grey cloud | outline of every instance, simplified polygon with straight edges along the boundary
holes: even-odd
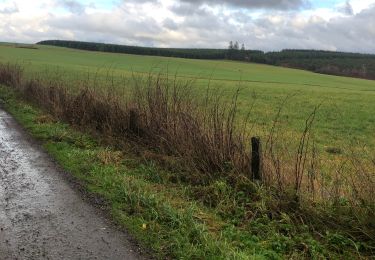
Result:
[[[178,28],[178,24],[173,20],[169,18],[166,18],[163,22],[163,26],[168,29],[173,30],[177,30]]]
[[[160,3],[160,1],[158,0],[123,0],[124,3]]]
[[[97,14],[80,16],[74,15],[67,18],[52,18],[46,23],[55,29],[72,31],[77,39],[84,40],[104,39],[120,43],[153,46],[188,47],[226,48],[229,40],[236,40],[244,43],[249,48],[269,51],[287,48],[297,48],[320,49],[347,51],[375,52],[375,6],[358,14],[329,20],[315,20],[311,18],[302,25],[296,26],[295,22],[299,14],[282,14],[282,22],[274,22],[270,16],[263,16],[257,19],[252,19],[250,14],[238,10],[231,13],[215,13],[207,9],[201,8],[197,9],[189,15],[181,16],[185,18],[179,22],[166,18],[159,24],[148,16],[134,18],[124,11],[107,16]],[[168,34],[169,29],[179,33],[182,37],[174,38]]]
[[[199,4],[218,5],[227,5],[244,8],[251,9],[274,9],[287,10],[298,9],[310,6],[310,2],[307,0],[181,0],[181,2],[201,5]]]
[[[121,9],[114,12],[109,16],[106,14],[101,13],[89,14],[83,14],[79,15],[73,14],[68,17],[52,17],[44,22],[44,25],[58,30],[71,32],[77,40],[78,39],[92,41],[110,42],[143,45],[152,45],[156,43],[154,37],[163,30],[156,22],[155,20],[149,17],[138,17],[135,19],[128,13]]]
[[[170,7],[170,10],[174,13],[180,16],[184,16],[199,15],[203,16],[206,15],[206,11],[205,9],[201,7],[197,7],[192,4],[186,3],[178,3],[180,4],[175,4]]]
[[[0,14],[11,14],[19,12],[19,10],[17,4],[14,2],[12,2],[12,4],[8,6],[6,6],[0,9]]]
[[[84,13],[85,9],[85,6],[78,2],[79,1],[73,0],[58,0],[56,4],[65,8],[71,12],[72,13],[76,14],[80,14]]]
[[[375,53],[375,5],[357,14],[336,17],[329,20],[321,18],[315,15],[309,18],[298,12],[291,12],[275,11],[271,13],[263,13],[252,17],[252,13],[240,8],[220,8],[213,10],[204,6],[199,6],[194,8],[194,4],[182,3],[174,5],[170,9],[178,19],[166,16],[159,20],[152,17],[154,15],[135,9],[132,2],[131,7],[127,9],[129,2],[118,6],[108,13],[97,10],[93,13],[73,13],[67,16],[52,15],[43,19],[31,29],[22,19],[18,24],[15,19],[4,20],[2,29],[0,25],[0,35],[6,35],[7,39],[24,40],[28,42],[51,38],[97,41],[146,46],[183,47],[226,48],[230,40],[238,41],[245,44],[247,48],[269,51],[289,48],[320,49]]]
[[[356,15],[351,16],[334,18],[328,21],[323,20],[319,21],[310,20],[303,27],[293,26],[294,17],[290,17],[283,23],[276,26],[271,23],[263,23],[261,22],[257,24],[258,28],[262,28],[266,35],[265,39],[257,39],[252,43],[256,46],[268,50],[277,50],[285,48],[321,49],[344,51],[357,52],[375,53],[375,16],[373,15],[375,11],[375,6],[374,6]]]
[[[214,14],[207,10],[198,9],[190,15],[186,15],[183,22],[178,24],[179,31],[187,35],[193,35],[190,41],[186,42],[184,47],[190,46],[199,47],[226,47],[229,40],[237,40],[245,43],[248,48],[270,51],[288,48],[317,49],[335,50],[357,52],[368,52],[375,53],[375,6],[373,6],[358,14],[344,17],[339,17],[329,20],[312,18],[302,23],[295,22],[301,19],[300,13],[279,13],[279,17],[280,21],[275,21],[276,16],[270,16],[264,15],[257,19],[252,19],[251,15],[245,12],[235,11],[229,14],[225,13]]]
[[[177,0],[175,5],[180,5],[186,7],[188,6],[182,4],[189,4],[193,6],[190,8],[196,8],[196,7],[204,4],[211,5],[224,5],[237,7],[249,9],[271,9],[288,10],[292,10],[304,8],[311,6],[310,0]],[[131,2],[145,3],[146,2],[155,3],[160,1],[156,0],[123,0],[124,3]]]

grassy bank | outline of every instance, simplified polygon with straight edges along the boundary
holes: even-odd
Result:
[[[153,249],[158,257],[185,258],[257,259],[268,258],[353,258],[372,255],[374,249],[372,207],[351,204],[351,201],[341,197],[328,203],[301,203],[288,196],[287,189],[280,193],[272,186],[256,184],[244,175],[229,168],[199,169],[188,171],[179,157],[168,153],[165,146],[143,135],[143,140],[152,140],[151,144],[125,134],[120,139],[117,131],[121,128],[120,134],[129,133],[126,127],[127,117],[122,121],[125,125],[110,124],[111,118],[101,121],[108,116],[102,111],[114,112],[108,105],[114,106],[119,105],[113,98],[107,105],[103,95],[98,99],[92,97],[85,91],[78,94],[80,102],[74,103],[75,97],[55,86],[44,86],[22,80],[8,85],[14,88],[2,87],[0,93],[6,107],[34,136],[40,140],[48,151],[91,192],[101,196],[108,204],[114,219],[128,229],[143,243]],[[67,113],[63,112],[57,101],[60,97],[64,97]],[[150,133],[155,134],[152,127],[145,127],[141,124],[133,130],[150,129]],[[77,112],[73,114],[69,113],[69,107],[75,107]],[[171,142],[168,147],[176,148],[178,144]],[[161,131],[156,136],[167,137]],[[119,116],[122,107],[116,107]],[[194,158],[194,154],[182,158]],[[153,100],[154,95],[145,95]],[[36,104],[45,109],[37,109]],[[63,119],[71,125],[62,123]],[[144,104],[143,98],[139,104]],[[154,122],[145,120],[140,122]],[[127,109],[123,115],[127,115]]]
[[[375,81],[363,80],[316,74],[300,70],[289,69],[264,65],[229,61],[193,60],[186,59],[92,52],[45,46],[37,46],[38,49],[26,49],[0,45],[0,61],[23,64],[27,68],[27,72],[40,74],[46,77],[56,78],[57,73],[70,84],[73,89],[77,86],[71,82],[84,80],[89,77],[96,80],[102,78],[104,82],[113,77],[115,82],[122,91],[129,90],[123,82],[136,73],[143,75],[151,71],[156,72],[163,71],[169,73],[172,79],[176,74],[181,79],[194,79],[198,97],[204,92],[209,80],[212,86],[218,85],[219,90],[228,93],[227,98],[231,99],[231,93],[240,85],[242,89],[239,96],[239,116],[246,117],[249,108],[255,103],[250,119],[259,136],[264,137],[271,126],[279,105],[287,95],[294,95],[283,108],[280,119],[280,123],[285,133],[291,137],[298,135],[304,129],[304,121],[316,105],[324,101],[320,109],[315,123],[316,141],[324,156],[328,160],[327,165],[331,164],[350,153],[351,147],[360,150],[364,145],[370,149],[375,149],[375,123],[373,115],[375,111]],[[98,87],[106,88],[106,84],[98,83]],[[332,150],[342,151],[339,153],[331,153]]]

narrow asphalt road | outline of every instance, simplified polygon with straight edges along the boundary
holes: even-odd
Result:
[[[74,188],[72,183],[67,180],[66,175],[54,162],[19,126],[10,115],[0,109],[0,260],[15,259],[131,259],[141,259],[137,248],[125,233],[120,231],[103,215],[101,211],[90,204],[81,193]]]

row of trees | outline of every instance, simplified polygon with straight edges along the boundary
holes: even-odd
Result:
[[[93,51],[97,51],[115,53],[120,53],[142,55],[158,56],[175,57],[197,59],[223,59],[227,58],[227,50],[221,49],[191,49],[169,48],[162,48],[144,47],[123,45],[99,43],[76,41],[50,40],[46,41],[42,41],[37,43],[43,45],[50,45],[77,49]]]
[[[236,60],[280,66],[290,67],[308,70],[315,72],[329,74],[364,78],[371,79],[375,79],[375,55],[365,54],[326,51],[306,50],[285,50],[278,52],[266,52],[255,50],[246,50],[245,45],[240,44],[236,41],[231,41],[227,49],[190,49],[168,48],[156,48],[132,46],[74,41],[49,40],[40,42],[37,44],[49,45],[94,51],[134,54],[185,58],[200,59],[225,59]]]
[[[342,52],[323,51],[311,50],[284,50],[280,52],[271,52],[263,54],[265,63],[278,66],[282,66],[303,69],[319,73],[363,78],[370,79],[375,79],[375,55],[369,54],[348,53]]]
[[[328,51],[306,50],[297,50],[289,49],[276,52],[249,51],[245,49],[244,43],[240,46],[238,42],[230,41],[228,48],[228,53],[227,58],[237,60],[247,61],[272,65],[296,68],[307,70],[319,73],[355,77],[371,79],[375,79],[375,55],[369,54],[364,54]]]

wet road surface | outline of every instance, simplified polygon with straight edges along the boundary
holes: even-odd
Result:
[[[87,202],[66,178],[66,174],[50,158],[19,126],[9,115],[0,108],[0,260],[17,259],[141,259],[137,247],[131,242],[126,234],[116,229],[99,210]]]

